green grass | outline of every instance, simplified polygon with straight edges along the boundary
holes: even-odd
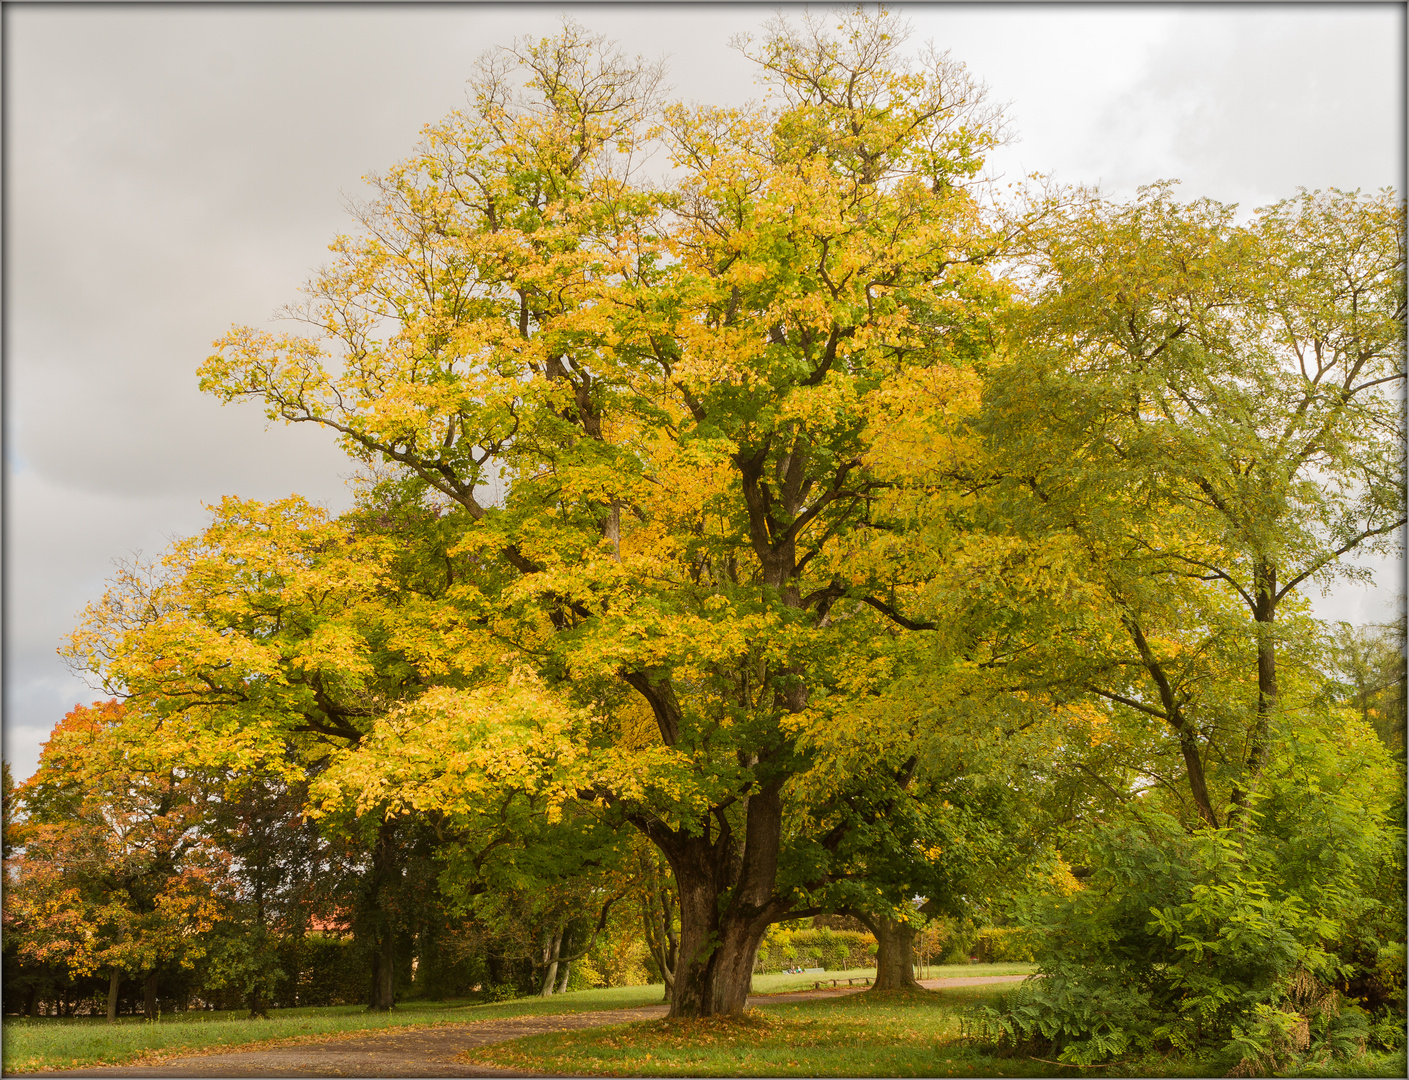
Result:
[[[496,1018],[502,1016],[633,1007],[662,1001],[662,987],[658,985],[582,991],[547,999],[529,998],[492,1006],[471,1001],[409,1001],[388,1014],[368,1014],[359,1006],[271,1010],[270,1020],[248,1020],[244,1011],[172,1013],[151,1024],[139,1017],[123,1017],[110,1026],[101,1018],[63,1018],[5,1019],[3,1030],[3,1068],[6,1073],[152,1061],[186,1052],[205,1052],[267,1043],[317,1039],[369,1030]],[[754,993],[765,994],[811,989],[817,980],[874,978],[873,967],[813,975],[762,974],[754,979]],[[931,969],[935,976],[1027,973],[1032,965],[968,965]]]
[[[1075,1070],[1022,1058],[998,1058],[959,1041],[958,1010],[979,1001],[995,1002],[1003,990],[990,986],[974,986],[918,994],[854,995],[810,1001],[773,1003],[751,1011],[744,1020],[666,1020],[538,1035],[472,1051],[464,1060],[483,1065],[582,1075],[702,1076],[1071,1076]]]
[[[500,1017],[627,1008],[661,1002],[663,989],[658,985],[579,991],[547,999],[527,998],[493,1005],[466,1001],[408,1001],[389,1013],[366,1013],[361,1006],[274,1009],[267,1020],[249,1020],[243,1011],[170,1013],[151,1023],[139,1017],[123,1017],[110,1026],[103,1018],[5,1018],[3,1025],[3,1070],[6,1074],[159,1060],[173,1055],[237,1048],[250,1049],[265,1043],[307,1041],[370,1030],[494,1019]]]
[[[581,1074],[843,1076],[1209,1076],[1207,1061],[1148,1058],[1105,1069],[1078,1070],[1015,1056],[999,1057],[957,1040],[959,1010],[978,1002],[996,1003],[1011,986],[954,987],[916,995],[851,995],[804,1002],[774,1002],[752,1012],[749,1021],[657,1021],[533,1037],[474,1051],[476,1063]],[[659,985],[580,991],[547,999],[529,998],[492,1005],[467,1001],[408,1001],[389,1014],[366,1013],[359,1006],[272,1010],[270,1020],[248,1020],[243,1012],[170,1014],[153,1023],[127,1017],[110,1026],[101,1018],[4,1020],[3,1069],[6,1074],[113,1064],[147,1063],[178,1055],[329,1039],[360,1032],[531,1015],[628,1008],[660,1003],[663,989]],[[1333,1072],[1305,1068],[1303,1076],[1405,1076],[1404,1053],[1339,1064]],[[755,978],[755,992],[777,993],[810,988],[821,976],[767,975]],[[1031,965],[967,965],[934,970],[934,978],[1027,973]],[[826,980],[858,976],[854,972],[827,972]]]
[[[960,1039],[960,1012],[978,1003],[997,1005],[1013,988],[989,985],[948,988],[915,994],[853,995],[808,1001],[765,1003],[741,1020],[665,1020],[537,1035],[468,1052],[463,1059],[474,1064],[576,1075],[691,1076],[1060,1077],[1150,1076],[1155,1077],[1196,1077],[1225,1074],[1233,1063],[1209,1058],[1151,1056],[1098,1068],[1079,1069],[1023,1054],[995,1054]],[[1366,1055],[1322,1071],[1312,1067],[1292,1074],[1301,1076],[1404,1077],[1405,1054],[1390,1055]]]

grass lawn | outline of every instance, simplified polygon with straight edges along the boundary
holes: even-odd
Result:
[[[694,1076],[1065,1077],[1224,1075],[1233,1063],[1202,1059],[1151,1058],[1116,1063],[1106,1068],[1078,1069],[1022,1055],[998,1056],[960,1040],[959,1013],[976,1002],[995,1004],[1013,988],[992,985],[947,988],[918,994],[856,995],[798,1002],[779,1002],[751,1010],[744,1020],[654,1021],[532,1036],[470,1051],[464,1060],[481,1065],[577,1075]],[[1336,1065],[1338,1071],[1310,1068],[1299,1076],[1404,1077],[1405,1056],[1402,1052]]]
[[[493,1005],[466,1001],[407,1001],[390,1013],[366,1013],[361,1006],[271,1009],[269,1020],[248,1020],[245,1011],[170,1013],[151,1023],[140,1017],[123,1017],[111,1026],[102,1018],[5,1018],[3,1025],[3,1070],[5,1074],[109,1064],[147,1063],[183,1053],[235,1048],[252,1049],[261,1044],[311,1041],[364,1031],[492,1019],[513,1016],[626,1008],[661,1002],[663,989],[658,985],[578,991],[546,999],[528,998]]]
[[[1208,1076],[1206,1062],[1141,1061],[1110,1069],[1076,1070],[1019,1057],[997,1057],[958,1041],[958,1013],[977,1001],[995,1002],[1010,986],[958,987],[916,995],[888,995],[884,1001],[862,994],[799,1002],[776,1002],[752,1011],[746,1021],[655,1021],[532,1037],[474,1051],[476,1063],[587,1075],[1034,1076],[1115,1075]],[[109,1064],[149,1063],[186,1053],[319,1041],[360,1032],[544,1014],[628,1008],[660,1003],[663,989],[659,985],[580,991],[547,999],[529,998],[494,1005],[469,1001],[408,1001],[389,1014],[368,1014],[359,1006],[271,1010],[270,1020],[248,1020],[243,1012],[170,1014],[153,1023],[125,1017],[112,1026],[100,1018],[5,1019],[3,1029],[3,1071],[8,1074]],[[1392,1057],[1368,1058],[1328,1071],[1308,1070],[1301,1075],[1344,1076],[1405,1076],[1404,1053]],[[809,989],[822,975],[771,975],[755,978],[754,990],[763,994]],[[933,970],[934,978],[1027,973],[1026,965],[970,965]],[[870,968],[855,972],[826,972],[826,980],[873,976]]]
[[[751,1010],[744,1020],[655,1021],[533,1036],[474,1050],[468,1058],[476,1064],[582,1075],[709,1076],[1070,1076],[1074,1070],[1021,1058],[1000,1059],[958,1042],[958,1010],[977,1001],[995,1001],[1005,988],[975,985],[919,994],[889,994],[877,1001],[869,993],[802,1002],[782,1002]]]
[[[362,1031],[546,1013],[624,1008],[661,1002],[663,989],[659,985],[579,991],[547,999],[529,998],[494,1005],[465,1001],[408,1001],[390,1013],[368,1014],[359,1006],[288,1009],[273,1009],[269,1020],[248,1020],[244,1011],[171,1013],[152,1024],[139,1017],[123,1017],[110,1026],[101,1018],[5,1018],[3,1026],[3,1068],[5,1073],[153,1061],[182,1053],[255,1046],[260,1044],[321,1039]],[[755,977],[754,992],[764,994],[810,989],[818,980],[874,978],[874,968],[805,975],[772,974]],[[970,965],[931,969],[936,976],[1027,973],[1032,965]]]

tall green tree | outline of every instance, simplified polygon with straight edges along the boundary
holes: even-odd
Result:
[[[1314,192],[1262,209],[1240,225],[1231,208],[1205,200],[1180,204],[1163,184],[1127,204],[1083,197],[1036,232],[1030,300],[1015,317],[1010,364],[994,371],[980,424],[992,453],[987,480],[994,532],[1013,538],[1013,557],[1003,576],[1041,644],[1022,661],[1034,682],[1062,694],[1092,695],[1157,722],[1180,754],[1186,796],[1205,825],[1242,821],[1268,761],[1269,733],[1285,705],[1279,668],[1311,652],[1314,628],[1293,616],[1305,611],[1302,590],[1357,573],[1347,555],[1394,549],[1404,523],[1402,420],[1405,308],[1403,207],[1396,196]]]

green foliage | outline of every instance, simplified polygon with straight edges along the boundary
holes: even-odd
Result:
[[[280,952],[280,963],[285,972],[297,972],[297,979],[287,978],[275,991],[276,1002],[284,1006],[327,1006],[359,1004],[365,1000],[367,977],[366,969],[350,939],[319,934],[311,934],[300,941],[290,940],[283,943]]]
[[[1402,758],[1405,753],[1406,684],[1405,646],[1406,634],[1405,614],[1390,624],[1358,627],[1342,622],[1335,627],[1330,660],[1340,697],[1370,724],[1387,747]]]
[[[1029,962],[1034,960],[1034,946],[1031,933],[1024,927],[985,927],[976,932],[976,954],[981,962],[989,963],[1006,962]]]
[[[794,966],[821,966],[833,971],[872,965],[877,940],[874,935],[866,931],[834,930],[827,927],[790,929],[776,924],[766,933],[759,952],[759,971],[774,972]]]
[[[1252,830],[1185,830],[1175,818],[1148,807],[1134,807],[1090,835],[1084,855],[1092,871],[1082,890],[1035,902],[1027,912],[1030,933],[1040,945],[1042,979],[1026,984],[1007,1011],[979,1017],[975,1032],[1004,1044],[1039,1046],[1073,1065],[1089,1065],[1125,1054],[1165,1050],[1185,1052],[1219,1046],[1246,1069],[1279,1068],[1302,1053],[1342,1054],[1369,1039],[1358,1007],[1346,1001],[1357,980],[1378,971],[1379,959],[1403,956],[1392,944],[1379,943],[1366,972],[1364,935],[1368,924],[1393,935],[1374,915],[1394,908],[1383,894],[1380,874],[1402,864],[1402,833],[1393,820],[1398,773],[1373,733],[1356,718],[1335,715],[1280,731]]]

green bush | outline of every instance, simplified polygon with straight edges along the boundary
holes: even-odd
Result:
[[[869,966],[873,962],[876,946],[875,936],[867,932],[810,928],[790,929],[785,926],[773,926],[768,932],[760,948],[759,969],[765,972],[775,972],[801,963],[807,966],[823,966],[836,970]]]
[[[981,962],[988,963],[1011,962],[1033,962],[1034,954],[1030,932],[1024,927],[986,927],[976,933],[975,952]]]
[[[970,1020],[973,1035],[1085,1067],[1131,1053],[1194,1052],[1227,1058],[1219,1067],[1247,1073],[1360,1054],[1369,1045],[1396,1050],[1403,1024],[1403,775],[1359,718],[1329,713],[1298,717],[1296,729],[1279,733],[1253,809],[1241,828],[1192,830],[1150,805],[1136,805],[1089,834],[1081,860],[1093,869],[1083,889],[1033,902],[1025,919],[1044,977],[1025,984],[1002,1010],[983,1009]]]
[[[516,987],[510,982],[486,984],[481,992],[482,998],[488,1002],[501,1002],[513,1000],[519,997],[519,993]]]

